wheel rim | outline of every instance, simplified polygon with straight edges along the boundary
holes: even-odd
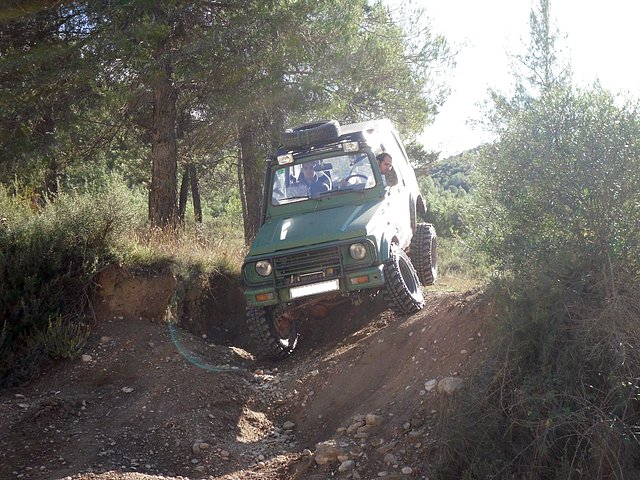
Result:
[[[281,309],[275,308],[271,313],[270,318],[269,318],[273,335],[276,339],[283,347],[287,348],[296,339],[295,319],[289,317]]]
[[[278,336],[281,340],[288,340],[290,335],[293,320],[289,318],[284,315],[274,315],[273,322],[274,331]]]

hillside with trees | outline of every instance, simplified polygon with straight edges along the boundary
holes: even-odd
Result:
[[[484,124],[495,133],[495,142],[444,160],[415,141],[447,97],[447,73],[455,62],[446,39],[419,20],[423,13],[404,5],[397,11],[380,2],[328,0],[304,1],[13,1],[0,9],[0,408],[7,425],[0,435],[4,473],[12,478],[136,479],[147,478],[234,478],[419,477],[437,478],[624,479],[640,477],[640,103],[632,94],[613,94],[598,84],[578,87],[560,53],[561,36],[554,25],[550,0],[538,0],[531,11],[529,41],[514,63],[512,92],[491,91]],[[399,129],[415,164],[429,219],[440,233],[440,284],[427,289],[427,309],[412,317],[396,317],[377,302],[334,314],[325,330],[309,323],[319,339],[298,357],[277,365],[258,364],[244,344],[239,269],[247,247],[259,226],[264,163],[284,128],[323,118],[347,122],[389,117]],[[100,307],[107,273],[124,272],[112,286],[160,283],[168,317],[144,324],[143,313],[127,315]],[[137,300],[142,310],[157,301],[155,285]],[[457,389],[444,395],[438,385],[451,377]],[[168,416],[150,415],[151,404],[166,405]],[[76,457],[78,466],[65,463],[56,448]],[[146,469],[143,457],[164,453]],[[113,410],[124,415],[121,423],[107,419]],[[41,435],[57,447],[43,448]],[[325,441],[336,447],[328,457]]]

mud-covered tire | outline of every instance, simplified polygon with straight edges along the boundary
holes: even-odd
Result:
[[[258,358],[266,358],[274,360],[280,360],[290,356],[297,346],[299,336],[295,319],[287,322],[288,326],[284,334],[278,331],[278,323],[282,313],[282,308],[278,306],[261,308],[247,307],[247,323],[250,334],[253,339],[255,346],[255,353]]]
[[[438,269],[438,243],[435,229],[432,224],[424,223],[418,223],[410,245],[410,257],[413,265],[423,286],[429,286],[434,284],[437,279]]]
[[[412,314],[422,309],[425,303],[423,289],[417,274],[407,254],[401,249],[394,245],[391,250],[390,257],[384,264],[384,273],[385,281],[384,296],[391,309],[396,313],[400,315],[407,315]]]
[[[330,140],[337,139],[340,135],[340,124],[335,120],[329,120],[327,121],[321,121],[307,124],[297,127],[285,130],[281,136],[281,142],[283,147],[299,147],[311,145],[321,142],[325,142]]]

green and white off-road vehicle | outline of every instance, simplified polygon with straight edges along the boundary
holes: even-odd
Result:
[[[359,303],[381,290],[392,310],[401,315],[413,314],[424,307],[423,285],[433,285],[437,275],[437,238],[433,225],[418,221],[425,213],[425,204],[404,148],[392,124],[387,120],[378,120],[340,126],[337,121],[325,121],[286,130],[283,135],[283,146],[267,161],[261,225],[242,268],[247,306],[247,322],[259,356],[280,359],[290,355],[296,347],[299,335],[296,324],[309,310],[331,298],[346,296]],[[385,176],[381,174],[376,156],[383,152],[390,153],[394,168]],[[310,186],[305,181],[304,166],[314,181]]]

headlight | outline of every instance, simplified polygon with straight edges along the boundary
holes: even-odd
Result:
[[[354,260],[361,260],[366,257],[367,253],[367,250],[364,244],[360,243],[355,243],[349,246],[349,253]]]
[[[272,271],[272,267],[270,262],[265,260],[261,260],[256,263],[255,267],[258,274],[262,276],[266,276],[270,275]]]
[[[289,153],[290,154],[281,155],[277,157],[277,161],[279,165],[283,165],[292,164],[294,161],[293,155]]]
[[[359,149],[359,143],[357,142],[347,142],[343,144],[343,151],[346,152],[357,152]]]

